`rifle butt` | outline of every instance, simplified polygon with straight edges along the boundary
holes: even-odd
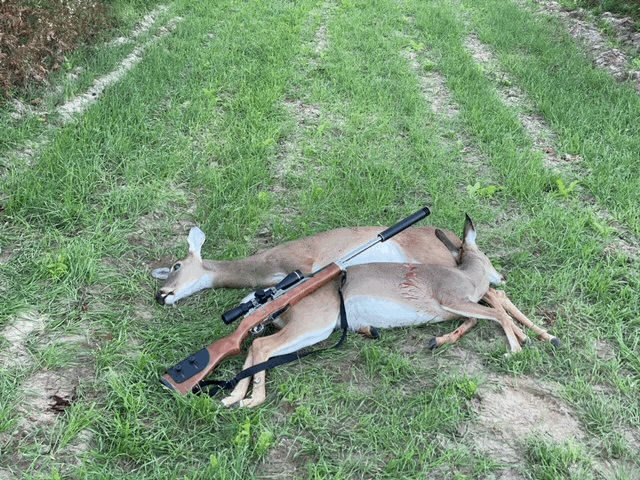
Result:
[[[241,350],[241,344],[244,337],[240,335],[236,335],[238,331],[232,335],[224,338],[217,341],[205,348],[191,355],[173,367],[169,368],[160,380],[163,385],[181,394],[185,395],[194,391],[201,381],[211,374],[214,369],[226,358],[239,354]]]

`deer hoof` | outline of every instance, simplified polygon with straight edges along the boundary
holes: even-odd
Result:
[[[435,337],[429,342],[428,347],[431,351],[432,350],[436,349],[438,346],[437,338]]]
[[[552,337],[550,341],[552,345],[553,345],[558,348],[562,345],[560,341],[557,337]]]
[[[370,328],[370,332],[371,338],[376,340],[380,338],[380,334],[379,330],[375,327],[371,326]]]
[[[221,400],[221,402],[223,406],[227,408],[236,409],[240,407],[240,405],[241,399],[237,399],[230,396],[225,398]]]

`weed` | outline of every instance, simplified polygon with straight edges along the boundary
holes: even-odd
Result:
[[[69,272],[69,259],[63,254],[59,254],[55,257],[45,258],[41,265],[41,270],[44,275],[48,278],[52,280],[60,280],[65,277],[66,277]]]
[[[564,199],[568,199],[574,192],[579,182],[575,180],[571,182],[567,185],[562,178],[557,177],[555,181],[558,191],[559,195]]]
[[[470,197],[488,198],[492,198],[495,194],[502,190],[502,187],[496,186],[495,185],[481,186],[481,182],[477,182],[473,185],[468,185],[466,188],[468,193]]]

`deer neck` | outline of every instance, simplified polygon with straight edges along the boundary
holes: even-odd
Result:
[[[474,291],[470,297],[472,301],[477,302],[486,294],[490,287],[490,278],[484,261],[476,257],[470,255],[463,258],[457,268],[466,275],[474,286]]]
[[[209,272],[213,280],[212,288],[249,288],[259,287],[272,286],[278,283],[287,273],[276,271],[257,262],[251,257],[235,261],[203,260],[203,269]]]

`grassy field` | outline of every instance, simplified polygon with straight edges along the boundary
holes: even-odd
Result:
[[[6,103],[0,111],[0,478],[107,479],[427,478],[640,479],[640,189],[640,94],[630,85],[595,67],[589,53],[554,16],[537,12],[535,5],[501,0],[310,0],[176,1],[151,9],[146,20],[136,8],[124,12],[121,39],[71,56],[46,91],[32,91],[22,104]],[[218,319],[221,312],[235,305],[247,291],[206,291],[169,308],[155,304],[151,269],[185,255],[188,227],[198,224],[208,235],[203,251],[205,258],[236,259],[288,240],[344,225],[389,225],[426,204],[434,212],[425,222],[460,232],[465,211],[475,219],[481,247],[510,280],[504,290],[521,310],[564,342],[558,349],[534,339],[522,354],[506,357],[507,343],[499,327],[483,321],[457,344],[432,352],[425,347],[433,336],[453,330],[458,323],[385,331],[377,342],[351,334],[343,347],[269,372],[266,404],[255,410],[228,410],[206,397],[177,397],[160,388],[158,379],[168,366],[233,330]],[[228,377],[242,366],[242,358],[224,363],[220,377]],[[70,103],[80,94],[87,100],[69,115]]]

